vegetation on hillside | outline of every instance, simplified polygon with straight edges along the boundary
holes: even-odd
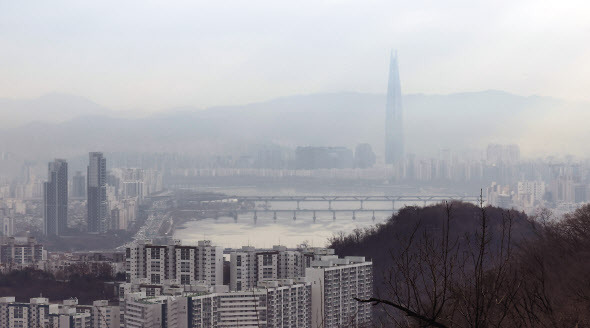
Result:
[[[357,230],[348,235],[342,234],[333,237],[330,246],[342,255],[363,255],[372,259],[374,264],[375,298],[359,301],[373,303],[377,308],[375,321],[379,325],[405,327],[577,327],[590,325],[590,238],[590,206],[586,206],[558,221],[553,221],[547,211],[533,218],[518,212],[463,203],[453,203],[422,207],[406,207],[384,224],[363,230]]]
[[[30,298],[43,296],[53,302],[60,301],[71,298],[77,298],[80,304],[92,304],[93,301],[103,299],[115,301],[114,285],[105,283],[112,281],[121,279],[121,276],[113,276],[109,270],[101,269],[91,272],[85,265],[77,265],[69,269],[67,273],[60,273],[58,279],[52,274],[41,270],[31,269],[16,270],[6,273],[0,274],[0,296],[14,296],[18,302],[28,302]]]

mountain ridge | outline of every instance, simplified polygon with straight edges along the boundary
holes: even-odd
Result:
[[[382,153],[385,125],[385,95],[355,92],[338,92],[280,97],[268,101],[237,106],[220,106],[203,109],[187,106],[176,110],[157,112],[145,117],[118,117],[116,112],[99,105],[76,111],[80,115],[58,122],[35,122],[8,129],[0,129],[0,151],[20,152],[27,144],[26,151],[52,157],[62,153],[85,153],[91,146],[104,151],[173,151],[213,155],[245,153],[251,152],[253,145],[273,144],[292,148],[305,145],[354,147],[358,143],[370,143],[378,156]],[[520,96],[497,90],[440,95],[409,94],[404,96],[404,127],[408,152],[434,155],[441,149],[450,148],[456,150],[479,149],[492,142],[518,142],[530,134],[528,123],[532,117],[549,115],[567,102],[558,99],[535,96]],[[0,115],[6,112],[0,100]],[[75,101],[67,108],[72,109],[80,101]],[[64,96],[59,96],[59,103],[64,103]]]

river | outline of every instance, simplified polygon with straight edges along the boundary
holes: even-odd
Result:
[[[385,222],[393,213],[389,211],[383,212],[375,212],[375,221],[372,212],[357,212],[353,221],[351,212],[337,212],[335,221],[331,212],[317,212],[315,223],[311,212],[298,212],[296,221],[291,213],[279,212],[275,222],[272,212],[258,212],[257,220],[253,220],[253,213],[239,214],[237,222],[231,217],[210,218],[196,221],[189,221],[174,231],[174,238],[190,243],[194,243],[199,240],[211,240],[214,244],[228,248],[235,248],[247,245],[264,248],[280,244],[290,247],[294,247],[304,242],[314,246],[326,246],[330,237],[339,232],[351,233],[354,229],[368,227]],[[232,195],[289,195],[294,196],[319,195],[311,191],[303,192],[290,189],[272,190],[239,187],[241,188],[226,188],[220,189],[204,188],[199,191],[214,191]],[[344,209],[351,209],[360,207],[358,202],[334,203],[333,208]],[[301,203],[301,209],[313,209],[326,208],[326,204],[318,203]],[[384,203],[365,204],[365,208],[380,209],[390,209],[392,204]],[[273,209],[294,209],[294,203],[271,203]],[[350,192],[322,192],[328,195],[350,195]],[[363,191],[362,195],[383,195],[384,191],[369,192]],[[423,205],[414,203],[396,203],[396,209],[406,205]],[[415,194],[432,194],[434,191],[423,191]],[[395,193],[387,191],[390,195]]]

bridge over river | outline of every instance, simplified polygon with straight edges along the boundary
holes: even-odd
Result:
[[[348,195],[304,195],[298,196],[270,195],[262,196],[230,196],[207,202],[222,203],[227,203],[229,208],[221,209],[189,209],[179,210],[183,212],[195,212],[201,217],[215,217],[228,216],[232,217],[237,221],[238,215],[251,213],[254,220],[258,219],[258,213],[271,213],[275,221],[279,215],[283,218],[286,213],[292,216],[293,220],[297,220],[297,214],[311,214],[314,221],[319,213],[331,213],[335,221],[337,214],[347,213],[352,216],[352,220],[356,219],[357,213],[367,212],[372,213],[372,219],[375,220],[375,212],[382,212],[393,213],[397,211],[396,204],[417,204],[425,206],[446,201],[458,201],[476,203],[480,201],[480,196],[452,195]],[[281,204],[282,208],[277,208],[272,205]],[[345,207],[337,206],[346,203]]]

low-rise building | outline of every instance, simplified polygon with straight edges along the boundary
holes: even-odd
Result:
[[[0,327],[40,327],[63,328],[120,328],[119,313],[119,306],[109,306],[108,301],[104,300],[93,301],[93,305],[79,305],[77,299],[64,300],[61,304],[50,304],[48,298],[32,298],[28,303],[16,302],[14,297],[2,297],[0,300]]]
[[[48,260],[46,266],[46,271],[50,272],[55,275],[62,275],[66,276],[73,273],[102,275],[106,274],[115,275],[125,273],[125,257],[123,252],[52,252],[48,254]]]
[[[37,243],[36,239],[31,237],[0,237],[0,264],[3,270],[21,269],[27,267],[43,268],[44,265],[47,258],[47,253],[41,244]]]

